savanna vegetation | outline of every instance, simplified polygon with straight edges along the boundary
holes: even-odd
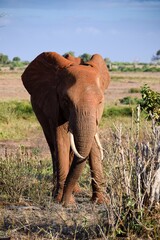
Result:
[[[150,63],[144,63],[136,61],[134,62],[111,62],[111,60],[107,57],[104,58],[104,60],[110,71],[127,72],[160,72],[160,50],[158,50],[155,55],[152,56],[151,61]],[[17,56],[13,57],[13,58],[11,61],[8,56],[2,53],[0,53],[0,69],[4,70],[3,69],[3,67],[7,67],[11,70],[16,70],[14,69],[20,68],[22,69],[26,67],[29,63],[28,61],[23,61]],[[84,60],[84,62],[89,61],[92,55],[88,53],[84,53],[78,56]],[[70,51],[63,54],[63,56],[66,56],[68,54],[75,56],[75,53],[72,51]]]
[[[7,55],[0,53],[0,70],[3,70],[4,67],[8,67],[10,70],[14,70],[16,68],[20,68],[18,69],[22,68],[22,69],[26,67],[29,63],[28,61],[23,61],[19,58],[21,57],[16,56],[12,58],[14,59],[10,60],[8,56],[9,55]]]
[[[88,163],[79,182],[82,188],[83,192],[76,196],[77,205],[73,207],[64,208],[60,205],[52,202],[52,166],[49,151],[45,142],[42,131],[36,119],[29,101],[24,98],[16,99],[16,90],[13,98],[11,91],[7,93],[12,97],[6,98],[6,94],[2,94],[3,98],[0,102],[0,184],[1,188],[0,197],[0,238],[9,239],[109,239],[159,239],[160,233],[160,209],[159,205],[160,199],[159,169],[160,157],[160,131],[159,127],[160,119],[160,95],[157,87],[160,82],[160,76],[154,73],[127,73],[111,72],[112,80],[111,87],[106,96],[107,101],[103,115],[100,128],[105,157],[103,161],[105,177],[105,191],[111,201],[109,205],[92,205],[89,200],[91,196],[90,185],[91,180]],[[20,76],[9,70],[4,75],[2,70],[0,74],[0,81],[9,78],[11,83],[13,82],[12,75],[20,80]],[[6,92],[5,83],[1,89]],[[114,98],[110,98],[110,94],[114,94]]]

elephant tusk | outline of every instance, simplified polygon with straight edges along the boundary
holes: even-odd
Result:
[[[101,160],[103,160],[104,156],[103,152],[103,148],[100,142],[100,140],[97,132],[95,135],[95,139],[97,144],[100,151],[101,156]]]
[[[85,159],[85,157],[81,156],[78,152],[76,148],[73,134],[70,132],[69,131],[70,139],[71,147],[74,153],[77,157],[81,159]]]

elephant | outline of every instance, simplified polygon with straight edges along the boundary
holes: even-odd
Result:
[[[75,57],[69,54],[66,54],[65,57],[66,58],[71,61],[78,64],[84,64],[83,58],[82,60],[80,57]]]
[[[103,111],[104,105],[104,92],[108,87],[110,80],[110,75],[102,56],[98,54],[94,54],[88,62],[83,62],[83,60],[69,55],[64,57],[55,52],[43,52],[34,59],[26,68],[22,75],[22,81],[30,96],[32,106],[36,116],[42,128],[51,153],[53,165],[54,186],[53,195],[53,199],[64,206],[71,204],[75,204],[74,191],[79,191],[78,180],[81,175],[87,160],[88,160],[91,172],[92,195],[91,200],[97,203],[107,202],[107,198],[104,192],[104,179],[102,165],[103,151],[98,134],[98,128]]]

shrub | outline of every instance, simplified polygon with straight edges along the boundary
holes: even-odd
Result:
[[[130,88],[128,92],[131,93],[140,93],[141,90],[138,88]]]
[[[14,66],[10,66],[10,70],[14,70],[16,68]]]
[[[22,101],[24,102],[20,101],[22,102],[13,102],[13,110],[17,116],[17,117],[28,118],[34,115],[33,112],[33,110],[31,104],[27,101]]]
[[[150,87],[146,84],[141,88],[141,92],[142,98],[140,102],[140,105],[142,109],[143,110],[147,113],[147,117],[148,119],[152,117],[159,125],[160,123],[160,93],[154,91],[150,89]]]
[[[127,105],[131,105],[139,103],[139,99],[137,98],[133,98],[129,96],[128,96],[126,97],[125,97],[121,99],[120,98],[120,103],[123,104]]]

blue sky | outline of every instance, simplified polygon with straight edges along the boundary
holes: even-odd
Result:
[[[88,53],[92,54],[97,53],[101,54],[104,58],[107,57],[114,61],[129,61],[150,62],[151,58],[160,48],[160,1],[156,0],[76,0],[0,0],[0,53],[8,55],[10,59],[18,55],[23,60],[28,60],[30,61],[43,51],[55,51],[62,54],[72,50],[78,56],[84,53]]]

